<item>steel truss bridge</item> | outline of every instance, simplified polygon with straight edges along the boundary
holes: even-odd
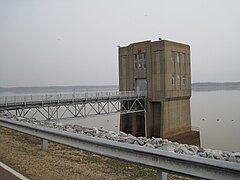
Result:
[[[16,116],[32,118],[50,120],[55,119],[59,119],[73,117],[85,117],[97,115],[106,115],[116,113],[124,114],[129,113],[144,112],[146,113],[145,105],[146,101],[146,92],[124,91],[113,91],[109,92],[90,92],[67,94],[61,94],[39,95],[13,96],[4,97],[0,97],[0,111],[6,111]]]

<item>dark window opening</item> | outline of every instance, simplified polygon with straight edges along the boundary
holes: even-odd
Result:
[[[144,53],[138,53],[140,54],[135,54],[134,57],[135,64],[135,68],[139,69],[140,68],[146,68],[146,54]]]

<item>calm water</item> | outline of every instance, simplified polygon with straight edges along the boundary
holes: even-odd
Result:
[[[230,151],[240,151],[240,91],[193,91],[191,101],[192,126],[199,127],[201,136],[201,143],[202,147],[208,148],[225,150]],[[92,117],[85,119],[80,119],[78,118],[66,120],[58,120],[64,124],[69,123],[79,124],[83,126],[103,128],[108,130],[119,131],[120,118],[119,113],[115,115]],[[99,91],[108,89],[113,90],[117,90],[117,86],[114,87],[82,87],[82,89],[78,87],[77,91],[89,90],[90,91],[96,90],[96,88],[99,88]],[[0,92],[0,96],[13,95],[17,95],[30,94],[31,90],[28,90],[25,94],[23,89],[19,92],[13,92],[15,91],[7,92]],[[77,90],[72,87],[67,91],[61,87],[58,91],[55,86],[54,90],[47,90],[52,93],[59,92],[63,93],[65,91],[69,93]],[[40,93],[38,89],[31,92],[36,94]]]
[[[201,138],[201,142],[202,146],[215,149],[219,149],[231,151],[240,151],[240,91],[213,91],[199,92],[193,91],[191,102],[192,112],[192,125],[200,128]]]
[[[240,91],[203,91],[205,92],[197,91],[199,92],[193,91],[191,100],[191,104],[192,126],[200,128],[201,146],[206,148],[226,150],[227,151],[240,151]],[[98,118],[94,117],[86,119],[67,121],[73,123],[79,123],[85,126],[103,127],[108,130],[119,131],[119,115],[112,115],[110,116],[104,116]]]

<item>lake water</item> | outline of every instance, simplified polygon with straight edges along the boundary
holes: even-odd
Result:
[[[193,91],[191,101],[192,121],[192,125],[200,128],[201,140],[201,145],[208,148],[225,150],[232,151],[240,151],[240,91],[202,91],[204,92]]]
[[[229,151],[240,151],[240,95],[240,91],[192,91],[191,106],[192,126],[200,128],[201,142],[202,147],[214,149],[219,149]],[[102,127],[108,130],[119,131],[120,117],[119,113],[114,115],[93,117],[82,119],[77,118],[73,119],[63,120],[58,120],[64,124],[69,123],[79,124],[83,126],[92,127]],[[18,92],[14,91],[8,92],[5,90],[0,92],[0,96],[13,95],[20,95],[32,93],[37,94],[45,91],[43,90],[40,91],[35,89],[31,90],[28,89],[28,93],[24,93],[24,89]],[[86,90],[92,91],[98,89],[100,91],[109,89],[113,90],[117,90],[117,86],[113,86],[109,87],[102,87],[102,88],[97,87],[92,87],[77,88],[77,91],[81,91]],[[69,92],[76,91],[76,89],[72,87],[67,90],[63,88],[59,90],[59,89],[55,87],[55,90],[46,89],[52,93],[59,92],[63,93],[64,91]]]

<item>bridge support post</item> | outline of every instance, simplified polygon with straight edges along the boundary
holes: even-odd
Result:
[[[41,139],[41,147],[42,151],[43,151],[47,152],[48,150],[48,140],[44,139]]]
[[[159,180],[167,180],[168,178],[167,179],[168,176],[167,175],[169,174],[160,170],[157,170],[156,179]]]
[[[147,113],[146,108],[147,110],[147,103],[145,98],[144,107],[145,107],[144,114],[144,119],[145,133],[145,137],[148,138],[147,125]]]

